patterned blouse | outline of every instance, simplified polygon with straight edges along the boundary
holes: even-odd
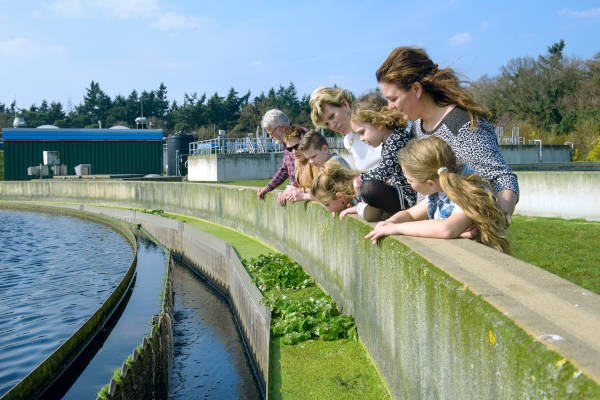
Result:
[[[460,107],[454,107],[433,131],[425,131],[422,127],[422,120],[417,120],[412,124],[411,133],[416,137],[422,137],[433,135],[447,142],[455,152],[459,163],[471,166],[479,176],[489,181],[495,193],[505,189],[509,189],[519,195],[519,190],[517,178],[505,161],[500,151],[493,125],[482,119],[475,129],[471,130],[471,122],[468,113]]]
[[[413,137],[413,133],[406,129],[397,127],[383,143],[381,152],[382,160],[376,167],[366,172],[360,174],[359,179],[361,184],[366,181],[373,180],[388,183],[392,186],[396,187],[402,199],[406,199],[409,207],[413,206],[416,202],[416,194],[411,188],[403,174],[401,167],[398,161],[398,153]]]

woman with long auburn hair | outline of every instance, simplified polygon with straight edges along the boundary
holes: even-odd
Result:
[[[494,192],[500,208],[509,222],[517,202],[519,192],[517,178],[508,165],[500,152],[494,128],[486,119],[490,115],[483,107],[479,106],[462,86],[454,71],[449,68],[440,69],[429,57],[423,49],[411,47],[399,47],[394,49],[377,70],[376,75],[383,94],[387,99],[389,109],[400,111],[406,121],[413,121],[411,132],[416,137],[436,136],[447,142],[456,154],[460,163],[470,165],[478,175],[489,181]]]

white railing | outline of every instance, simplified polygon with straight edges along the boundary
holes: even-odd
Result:
[[[283,145],[276,142],[268,138],[219,138],[189,143],[189,155],[222,154],[230,154],[243,153],[250,154],[257,153],[278,152],[283,151]]]

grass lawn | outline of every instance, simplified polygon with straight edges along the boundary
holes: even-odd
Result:
[[[513,216],[512,224],[509,230],[509,235],[511,239],[511,255],[521,260],[538,266],[554,274],[572,282],[600,295],[600,222],[592,222],[578,219],[572,220],[567,220],[556,218],[548,218],[517,216]]]

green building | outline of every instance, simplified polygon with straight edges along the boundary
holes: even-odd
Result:
[[[4,156],[5,180],[28,180],[36,177],[28,176],[28,167],[43,165],[43,151],[59,151],[60,164],[66,165],[68,175],[75,175],[75,166],[88,163],[91,167],[90,175],[140,174],[162,174],[163,134],[162,129],[127,129],[123,128],[99,129],[24,128],[3,128],[2,133],[4,144]]]

